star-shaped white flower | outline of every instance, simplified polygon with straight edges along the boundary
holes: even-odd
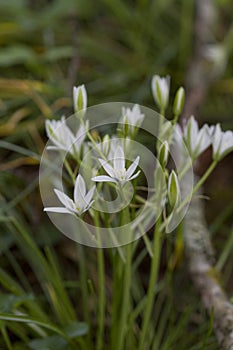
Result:
[[[192,158],[192,159],[196,159],[201,153],[209,147],[211,143],[210,131],[209,126],[205,124],[200,130],[197,122],[193,116],[191,116],[188,122],[184,127],[184,140]]]
[[[99,159],[99,160],[102,166],[108,175],[103,175],[97,176],[92,178],[93,181],[100,182],[110,182],[119,183],[123,185],[127,182],[135,178],[139,175],[140,171],[140,169],[135,175],[134,173],[139,163],[140,157],[138,156],[126,171],[125,164],[125,157],[123,149],[121,146],[117,146],[116,150],[115,151],[112,166],[108,164],[107,160]]]
[[[139,128],[143,121],[145,116],[141,113],[140,108],[138,104],[135,104],[132,109],[123,107],[122,110],[122,117],[120,121],[120,124],[125,124],[124,125],[124,127],[127,127],[131,134],[132,133],[133,134],[137,128]],[[120,125],[120,129],[121,128],[123,127]]]
[[[74,156],[80,153],[81,146],[86,136],[86,131],[84,130],[88,128],[88,120],[85,126],[81,125],[75,135],[73,133],[66,124],[64,115],[60,120],[46,120],[45,126],[47,135],[54,145],[55,146],[48,146],[47,149],[54,150],[62,150],[68,152]]]
[[[233,150],[233,132],[231,131],[225,131],[227,132],[222,131],[220,126],[221,125],[217,124],[213,131],[212,141],[213,151],[213,158],[218,161],[222,159],[222,158]]]
[[[87,193],[85,181],[82,176],[79,174],[76,179],[75,183],[73,197],[74,195],[74,201],[63,192],[57,189],[54,189],[54,191],[59,200],[64,206],[65,207],[50,207],[44,208],[44,211],[49,212],[61,213],[65,213],[79,216],[90,208],[94,201],[93,198],[94,193],[95,189],[95,184]]]

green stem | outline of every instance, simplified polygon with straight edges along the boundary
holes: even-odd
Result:
[[[122,260],[120,259],[118,254],[116,250],[113,250],[112,262],[113,270],[113,286],[112,291],[113,289],[112,301],[112,305],[111,312],[112,316],[111,325],[111,345],[110,349],[113,350],[115,349],[116,342],[118,337],[119,314],[119,308],[121,296],[121,294],[119,291],[120,267],[122,264]]]
[[[75,184],[75,177],[71,168],[67,160],[64,158],[64,164],[72,180],[73,184]]]
[[[6,345],[8,350],[13,350],[13,346],[12,345],[5,326],[3,323],[1,327],[1,332]]]
[[[157,281],[160,257],[160,250],[161,246],[160,239],[160,231],[161,217],[160,217],[157,222],[155,228],[154,234],[153,251],[153,256],[151,259],[151,268],[150,273],[149,284],[147,294],[147,299],[146,303],[144,316],[143,318],[141,336],[140,334],[139,350],[144,350],[145,348],[145,342],[147,334],[149,321],[151,316],[154,301],[155,293],[155,286]]]
[[[98,320],[98,326],[97,341],[97,345],[96,349],[98,350],[102,350],[103,348],[104,333],[105,313],[106,298],[105,295],[105,274],[104,257],[103,248],[99,247],[97,249],[98,271],[99,293],[99,299]],[[95,211],[94,220],[96,228],[98,242],[101,244],[100,240],[99,231],[99,216],[97,211]]]
[[[122,289],[121,312],[119,323],[118,336],[116,349],[119,350],[123,350],[124,348],[124,344],[127,327],[127,319],[129,314],[130,306],[130,294],[131,284],[132,262],[132,255],[133,249],[132,251],[133,246],[132,243],[130,243],[126,245],[126,262],[122,266],[123,273],[122,274],[123,278],[122,279],[122,284],[123,282]],[[129,211],[128,207],[123,211],[122,216],[122,224],[127,223],[129,220]]]
[[[131,253],[132,249],[132,245],[130,242],[126,247],[126,262],[124,268],[125,270],[123,282],[123,287],[121,305],[121,317],[119,321],[118,342],[118,346],[115,348],[118,350],[123,350],[124,348],[124,343],[125,335],[127,327],[127,319],[129,311],[130,297],[131,275],[131,266],[132,268],[131,259],[132,255]]]
[[[84,250],[85,248],[81,245],[77,245],[77,250],[79,258],[79,262],[80,284],[82,296],[83,306],[83,311],[85,320],[89,326],[90,325],[90,321],[89,300],[88,283],[87,262]],[[90,332],[88,332],[87,337],[87,342],[90,349],[91,347],[91,341]]]

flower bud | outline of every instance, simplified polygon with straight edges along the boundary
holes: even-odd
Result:
[[[168,142],[166,141],[164,141],[161,145],[159,149],[159,156],[158,156],[161,167],[164,169],[166,165],[168,160],[169,150]]]
[[[182,112],[184,104],[185,96],[185,91],[183,87],[180,87],[177,92],[175,96],[175,98],[173,107],[173,111],[175,116],[179,116]]]
[[[172,208],[174,208],[176,204],[177,204],[180,199],[180,189],[179,185],[178,178],[174,170],[173,169],[170,175],[169,174],[168,183],[168,195],[169,203]]]
[[[157,75],[154,75],[152,79],[152,91],[154,99],[159,108],[163,111],[165,110],[168,104],[169,97],[170,83],[170,78],[171,77],[167,76],[163,78]]]
[[[73,97],[74,109],[75,113],[83,112],[81,114],[82,117],[85,114],[87,106],[87,94],[86,89],[84,84],[77,87],[74,86],[73,89]]]
[[[102,144],[102,151],[105,156],[107,156],[109,152],[110,148],[110,144],[111,140],[108,134],[106,134],[103,139]]]

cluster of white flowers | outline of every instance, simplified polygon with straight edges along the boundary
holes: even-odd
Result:
[[[208,147],[212,146],[212,156],[214,161],[219,161],[229,153],[233,150],[233,132],[229,131],[223,132],[219,124],[216,125],[216,126],[204,124],[200,129],[197,122],[193,116],[191,116],[188,121],[188,123],[183,126],[183,133],[180,126],[176,124],[176,132],[183,136],[184,141],[191,157],[193,161],[201,155]]]
[[[91,146],[101,167],[102,171],[101,175],[90,176],[89,181],[100,183],[106,182],[113,183],[117,186],[122,189],[126,183],[138,177],[140,170],[136,171],[139,165],[140,158],[138,155],[127,169],[126,166],[126,149],[129,147],[131,139],[135,137],[146,116],[141,111],[140,106],[135,104],[132,109],[128,108],[122,108],[122,115],[119,120],[118,131],[124,138],[123,142],[115,136],[105,135],[103,138],[96,141],[91,138],[88,130],[89,126],[88,120],[84,120],[87,108],[87,93],[84,85],[73,88],[73,96],[74,110],[78,117],[77,120],[81,123],[75,134],[67,124],[66,120],[64,116],[59,120],[46,120],[46,133],[53,145],[46,148],[52,150],[65,152],[71,155],[76,161],[81,162],[83,148],[89,149]],[[230,131],[223,132],[219,124],[215,126],[204,125],[200,129],[193,115],[182,128],[175,122],[182,111],[184,103],[184,90],[181,86],[177,91],[174,102],[173,111],[175,116],[174,123],[170,123],[174,129],[175,133],[179,134],[184,142],[190,154],[192,161],[198,158],[203,151],[212,145],[213,153],[213,160],[216,162],[220,161],[224,156],[233,150],[233,133]],[[94,202],[94,197],[96,185],[94,185],[88,190],[84,179],[80,173],[76,178],[74,186],[73,199],[69,198],[65,193],[57,189],[53,189],[58,199],[62,203],[63,207],[48,207],[43,210],[48,212],[63,213],[81,216],[85,212],[91,207]],[[167,201],[172,208],[178,204],[181,198],[178,177],[174,170],[170,171],[170,176],[166,168],[169,156],[170,139],[166,140],[162,139],[158,152],[158,157],[161,167],[166,173],[168,196]],[[155,101],[160,109],[163,114],[169,102],[170,84],[170,77],[163,78],[155,75],[152,80],[152,91]],[[165,122],[159,135],[165,135],[164,129],[168,128]]]

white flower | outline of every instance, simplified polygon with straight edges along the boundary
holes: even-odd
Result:
[[[194,117],[192,115],[188,122],[184,127],[184,140],[189,151],[192,159],[196,159],[202,152],[210,146],[211,142],[210,132],[209,128],[206,124],[199,130],[198,124]]]
[[[139,128],[143,121],[145,116],[141,113],[140,108],[138,104],[135,104],[132,109],[123,107],[122,110],[122,117],[120,121],[120,124],[125,124],[123,128],[128,131],[132,134]],[[121,128],[123,127],[120,125],[120,129]]]
[[[169,97],[170,83],[170,78],[169,76],[163,77],[157,76],[159,75],[154,75],[152,79],[152,91],[154,99],[158,106],[163,110],[165,110],[168,104]]]
[[[87,94],[86,89],[84,84],[77,87],[74,86],[73,89],[73,98],[74,110],[76,113],[81,112],[83,113],[81,114],[85,114],[87,106]]]
[[[57,196],[59,200],[64,206],[65,207],[50,207],[44,208],[44,211],[49,212],[61,213],[65,213],[75,215],[77,214],[79,216],[83,213],[87,211],[90,207],[93,204],[94,200],[92,200],[94,194],[95,188],[95,184],[87,193],[86,189],[86,185],[84,180],[82,176],[79,174],[76,179],[75,183],[73,197],[74,195],[74,201],[70,198],[63,192],[57,189],[54,189],[54,191]]]
[[[213,154],[213,158],[218,161],[222,159],[226,154],[230,153],[233,149],[233,132],[231,131],[225,131],[227,132],[222,131],[220,126],[221,125],[217,124],[213,132],[212,138]]]
[[[46,120],[45,125],[47,135],[54,145],[55,146],[48,146],[47,149],[54,150],[63,150],[70,153],[74,156],[80,153],[81,146],[86,136],[85,128],[88,128],[88,121],[86,122],[85,127],[81,124],[75,136],[66,124],[64,115],[59,121],[53,120]]]
[[[139,163],[139,161],[140,157],[138,156],[126,171],[125,164],[125,157],[123,149],[121,146],[118,146],[115,151],[113,161],[113,166],[109,165],[106,160],[100,159],[99,160],[102,166],[108,175],[104,175],[93,177],[92,180],[98,182],[110,182],[119,183],[123,185],[128,181],[129,181],[135,178],[139,175],[140,171],[133,175]]]

